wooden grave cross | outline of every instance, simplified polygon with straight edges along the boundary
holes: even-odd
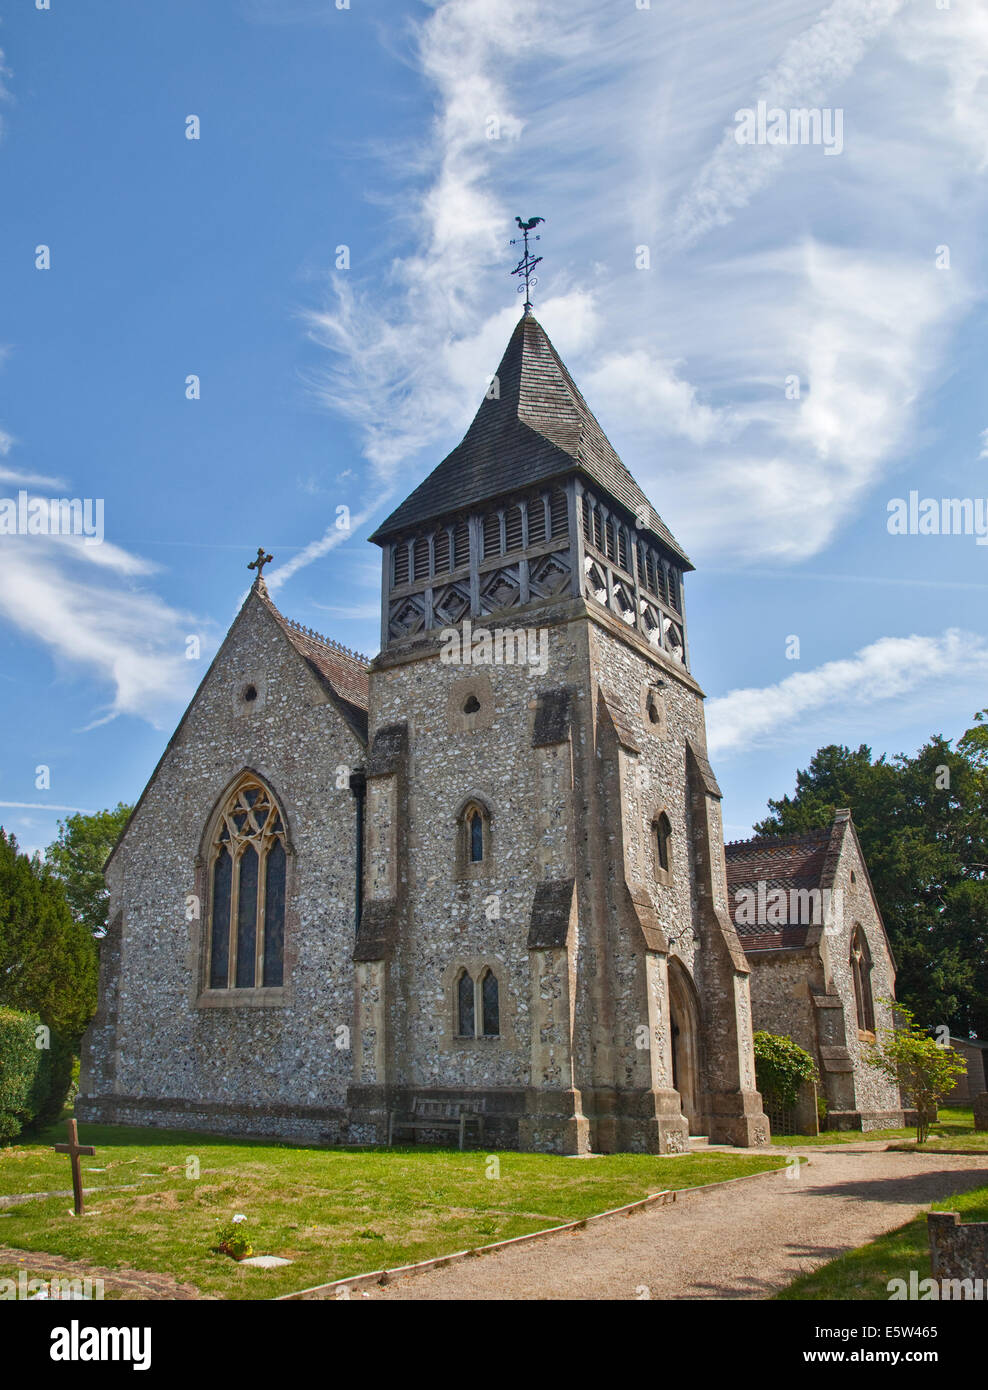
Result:
[[[88,1145],[80,1145],[78,1141],[77,1124],[76,1119],[69,1119],[68,1124],[69,1142],[54,1145],[54,1152],[69,1154],[71,1159],[75,1216],[81,1216],[84,1211],[83,1191],[79,1159],[81,1155],[95,1156],[95,1147]]]

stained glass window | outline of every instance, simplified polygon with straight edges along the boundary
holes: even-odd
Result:
[[[286,870],[286,855],[281,840],[276,840],[268,852],[266,870],[264,937],[263,985],[267,987],[283,985],[283,950]]]
[[[499,999],[498,982],[492,971],[488,969],[483,977],[481,986],[483,1021],[483,1036],[497,1036],[499,1032]]]
[[[871,968],[871,956],[866,940],[859,926],[853,932],[851,947],[851,965],[856,1005],[858,1028],[863,1031],[874,1031],[874,1009],[870,978]]]
[[[232,861],[225,848],[221,847],[214,864],[213,877],[213,907],[210,988],[224,988],[227,984],[229,957],[230,914],[232,874]]]
[[[484,856],[484,841],[483,818],[479,810],[474,810],[469,817],[470,847],[470,856],[471,862],[477,863],[482,861]]]
[[[258,856],[252,845],[248,843],[241,854],[239,866],[239,889],[238,898],[236,987],[241,988],[251,988],[255,986],[258,891]]]
[[[474,1014],[474,986],[473,981],[469,974],[465,972],[459,978],[457,990],[458,1036],[473,1037],[475,1033]]]
[[[284,932],[287,854],[283,819],[270,792],[258,779],[244,776],[222,810],[213,843],[209,945],[209,987],[213,989],[275,987],[283,985]]]

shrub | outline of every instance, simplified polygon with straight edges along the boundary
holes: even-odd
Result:
[[[98,949],[88,928],[72,919],[61,882],[38,860],[20,852],[15,839],[0,828],[0,1003],[16,1010],[39,1014],[47,1025],[73,1040],[81,1037],[97,1006]]]
[[[60,1034],[52,1030],[49,1047],[41,1052],[37,1093],[37,1108],[32,1128],[40,1128],[58,1120],[65,1105],[73,1078],[74,1069],[77,1064],[72,1042]]]
[[[0,1006],[0,1143],[9,1143],[18,1137],[22,1131],[36,1116],[44,1096],[43,1051],[36,1046],[37,1033],[40,1021],[36,1015],[22,1013]]]
[[[801,1084],[805,1081],[818,1079],[813,1058],[789,1037],[777,1036],[765,1031],[754,1032],[754,1044],[757,1086],[761,1093],[775,1101],[782,1109],[789,1110],[795,1106]]]
[[[253,1248],[245,1233],[240,1230],[240,1225],[247,1220],[244,1215],[237,1214],[219,1232],[217,1245],[213,1247],[218,1253],[223,1253],[238,1261],[248,1258],[253,1254]]]

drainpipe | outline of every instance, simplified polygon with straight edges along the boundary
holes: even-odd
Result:
[[[355,893],[355,932],[359,930],[362,908],[362,886],[364,851],[364,829],[366,782],[366,774],[361,768],[351,772],[349,782],[350,788],[355,797],[356,813],[356,870]]]

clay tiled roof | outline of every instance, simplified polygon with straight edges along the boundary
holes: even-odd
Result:
[[[766,895],[774,890],[822,889],[832,838],[832,828],[797,836],[779,837],[768,836],[729,843],[725,847],[729,901],[733,918],[738,893],[743,890],[757,891],[758,883],[764,882]],[[751,924],[736,921],[735,925],[745,950],[800,948],[806,944],[807,925],[776,926],[770,923]]]
[[[265,592],[262,596],[293,645],[324,685],[328,687],[337,705],[358,736],[366,744],[368,733],[369,679],[368,675],[369,659],[283,616]]]
[[[462,441],[378,528],[370,539],[380,541],[421,523],[577,471],[631,511],[648,519],[647,527],[686,568],[693,568],[680,546],[616,454],[540,324],[528,314],[517,323],[497,372],[498,393],[486,397]]]

